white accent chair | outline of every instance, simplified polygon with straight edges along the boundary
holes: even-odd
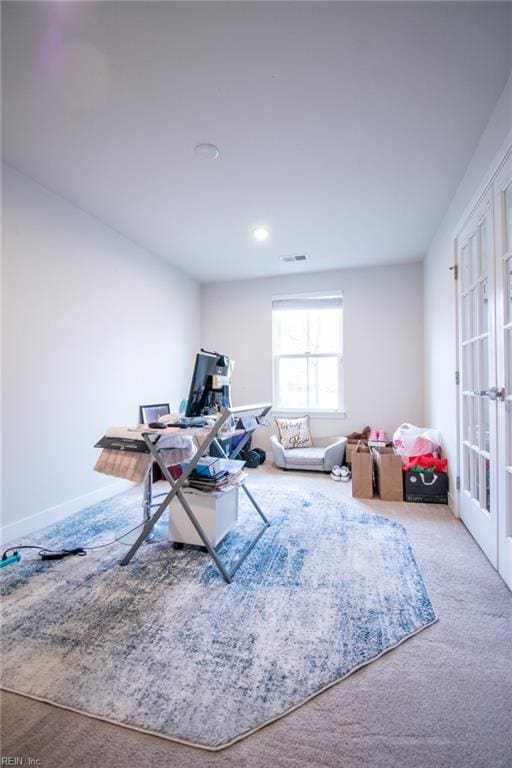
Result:
[[[276,435],[272,435],[270,439],[274,463],[277,467],[285,469],[313,470],[317,471],[330,472],[335,465],[341,465],[344,461],[347,437],[337,437],[311,438],[313,447],[285,449]]]

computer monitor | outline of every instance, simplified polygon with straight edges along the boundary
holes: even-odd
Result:
[[[231,406],[231,371],[234,364],[227,356],[202,350],[196,357],[185,416],[194,417],[218,410],[221,406]]]
[[[170,414],[170,406],[168,402],[159,404],[139,405],[139,418],[141,424],[147,424],[158,421],[161,416]]]

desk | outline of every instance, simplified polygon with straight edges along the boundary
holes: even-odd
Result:
[[[216,551],[215,546],[204,530],[194,513],[182,490],[189,476],[202,456],[206,455],[211,445],[217,440],[217,447],[227,459],[227,455],[218,439],[220,431],[232,416],[256,415],[254,428],[247,430],[248,440],[257,426],[271,409],[271,403],[266,403],[232,408],[223,408],[215,424],[209,428],[192,428],[178,432],[195,434],[198,447],[195,454],[190,461],[182,475],[176,481],[171,475],[163,459],[158,451],[158,441],[154,441],[154,431],[143,433],[143,438],[149,452],[160,468],[164,477],[169,483],[171,488],[156,510],[145,522],[137,539],[120,562],[123,566],[128,564],[144,541],[148,538],[156,524],[174,498],[178,499],[184,511],[226,582],[230,584],[235,573],[252,550],[270,524],[257,502],[245,484],[241,486],[264,524],[250,542],[229,571]],[[176,430],[170,428],[162,431],[162,436]]]

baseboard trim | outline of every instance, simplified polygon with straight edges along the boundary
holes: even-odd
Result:
[[[457,500],[453,493],[449,492],[448,493],[448,505],[454,516],[458,518],[459,517]]]
[[[133,486],[132,482],[120,479],[91,492],[46,509],[17,521],[0,527],[0,541],[2,545],[31,534],[49,525],[56,523],[77,512],[120,493]]]

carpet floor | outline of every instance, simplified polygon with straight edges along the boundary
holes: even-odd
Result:
[[[512,667],[511,660],[512,596],[460,522],[444,507],[378,502],[358,502],[361,509],[376,511],[405,525],[440,621],[372,664],[284,718],[220,753],[210,754],[96,721],[12,694],[2,695],[2,755],[38,759],[42,768],[153,765],[241,768],[252,766],[362,768],[506,768],[512,767]],[[327,477],[310,473],[283,473],[264,467],[251,474],[252,489],[272,483],[282,492],[289,488],[316,489],[338,501],[351,493],[348,486],[334,483]]]

